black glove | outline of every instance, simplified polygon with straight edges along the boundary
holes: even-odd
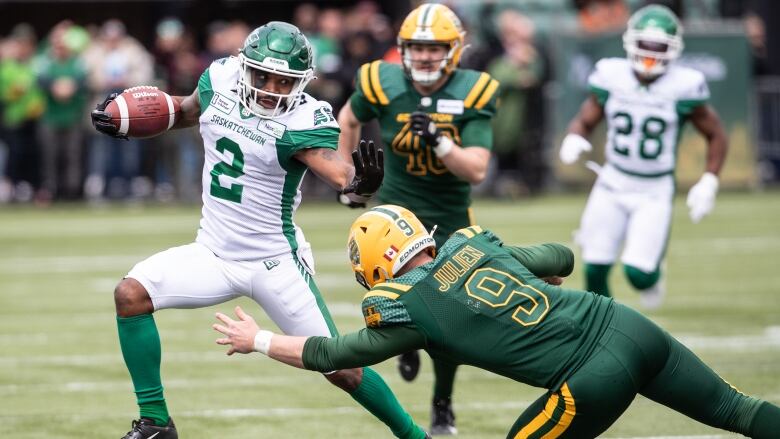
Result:
[[[355,170],[355,175],[353,180],[342,192],[342,194],[353,193],[360,196],[369,197],[375,193],[381,185],[384,173],[383,168],[383,150],[377,149],[372,141],[361,140],[357,149],[352,152],[352,158]]]
[[[96,130],[112,137],[125,140],[129,140],[127,136],[118,134],[118,130],[111,121],[112,117],[111,113],[106,112],[105,110],[109,103],[117,97],[119,93],[110,93],[102,103],[97,104],[95,109],[91,113],[91,117],[92,123]]]
[[[422,137],[429,146],[434,147],[438,145],[442,134],[440,130],[431,119],[428,113],[419,110],[412,113],[410,117],[411,125],[411,131],[416,135]]]

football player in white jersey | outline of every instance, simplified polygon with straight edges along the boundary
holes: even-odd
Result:
[[[213,305],[241,296],[250,297],[260,305],[285,334],[336,336],[336,327],[313,280],[314,268],[310,246],[292,217],[301,200],[300,184],[307,169],[360,203],[376,191],[382,180],[382,152],[363,142],[352,157],[354,164],[346,162],[337,151],[340,130],[328,103],[316,100],[302,91],[313,77],[312,50],[307,38],[294,26],[281,22],[271,22],[251,32],[238,56],[215,60],[203,74],[193,95],[173,97],[182,107],[174,129],[199,124],[205,147],[202,220],[194,243],[166,250],[136,264],[117,286],[114,293],[121,350],[133,382],[141,415],[125,439],[170,439],[178,436],[165,402],[160,373],[161,349],[159,336],[152,313],[164,308],[195,308]],[[422,438],[427,435],[405,412],[380,376],[368,367],[334,372],[324,375],[386,424],[398,438]],[[114,94],[91,114],[97,130],[117,137],[117,129],[107,121],[111,116],[104,111]]]
[[[698,71],[673,64],[683,49],[681,24],[673,12],[664,6],[649,5],[632,14],[623,38],[627,58],[610,58],[599,60],[588,81],[591,93],[571,123],[560,150],[560,160],[566,164],[574,164],[582,153],[591,151],[592,147],[587,138],[603,118],[607,123],[606,162],[600,171],[585,208],[576,240],[581,247],[585,265],[586,289],[609,296],[607,276],[624,243],[621,259],[628,281],[639,291],[642,304],[650,309],[660,306],[664,292],[661,267],[669,236],[675,185],[674,178],[677,144],[683,124],[688,120],[705,137],[707,144],[705,172],[688,193],[687,202],[691,220],[696,224],[713,209],[718,186],[718,176],[727,153],[727,138],[718,115],[707,103],[709,92],[704,76]]]

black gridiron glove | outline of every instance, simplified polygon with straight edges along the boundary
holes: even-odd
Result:
[[[91,113],[91,117],[92,123],[96,130],[112,137],[125,140],[129,140],[127,136],[118,134],[118,130],[111,121],[112,115],[105,110],[109,103],[117,97],[119,93],[110,93],[102,103],[97,104],[95,109]]]
[[[441,131],[431,119],[428,113],[423,112],[418,109],[418,110],[412,113],[410,117],[411,123],[411,131],[424,139],[427,145],[434,147],[438,145],[442,135]]]
[[[357,149],[352,152],[352,158],[355,170],[355,175],[353,181],[340,193],[345,194],[353,193],[359,196],[369,197],[375,193],[379,188],[382,182],[384,173],[383,168],[383,150],[377,149],[372,141],[361,140]]]

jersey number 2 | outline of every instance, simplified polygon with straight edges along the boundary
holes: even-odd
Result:
[[[499,308],[507,306],[516,306],[511,319],[523,326],[530,326],[538,324],[546,315],[549,310],[549,301],[546,295],[537,289],[523,283],[508,273],[491,268],[480,268],[473,273],[466,284],[467,295],[494,308]]]
[[[231,184],[230,187],[223,187],[220,183],[219,176],[222,175],[233,178],[237,178],[243,175],[244,161],[244,155],[237,143],[225,137],[216,140],[216,150],[223,154],[228,150],[233,156],[232,163],[222,162],[216,163],[210,172],[211,176],[210,194],[215,197],[240,204],[243,190],[243,185],[237,184]]]

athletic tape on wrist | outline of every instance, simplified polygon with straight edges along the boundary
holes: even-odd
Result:
[[[270,350],[271,339],[273,336],[273,332],[266,330],[259,330],[256,334],[254,338],[254,350],[268,356],[269,348]]]
[[[455,145],[454,141],[450,138],[446,136],[442,136],[437,146],[433,148],[434,152],[439,158],[443,157],[447,155],[451,152]]]

